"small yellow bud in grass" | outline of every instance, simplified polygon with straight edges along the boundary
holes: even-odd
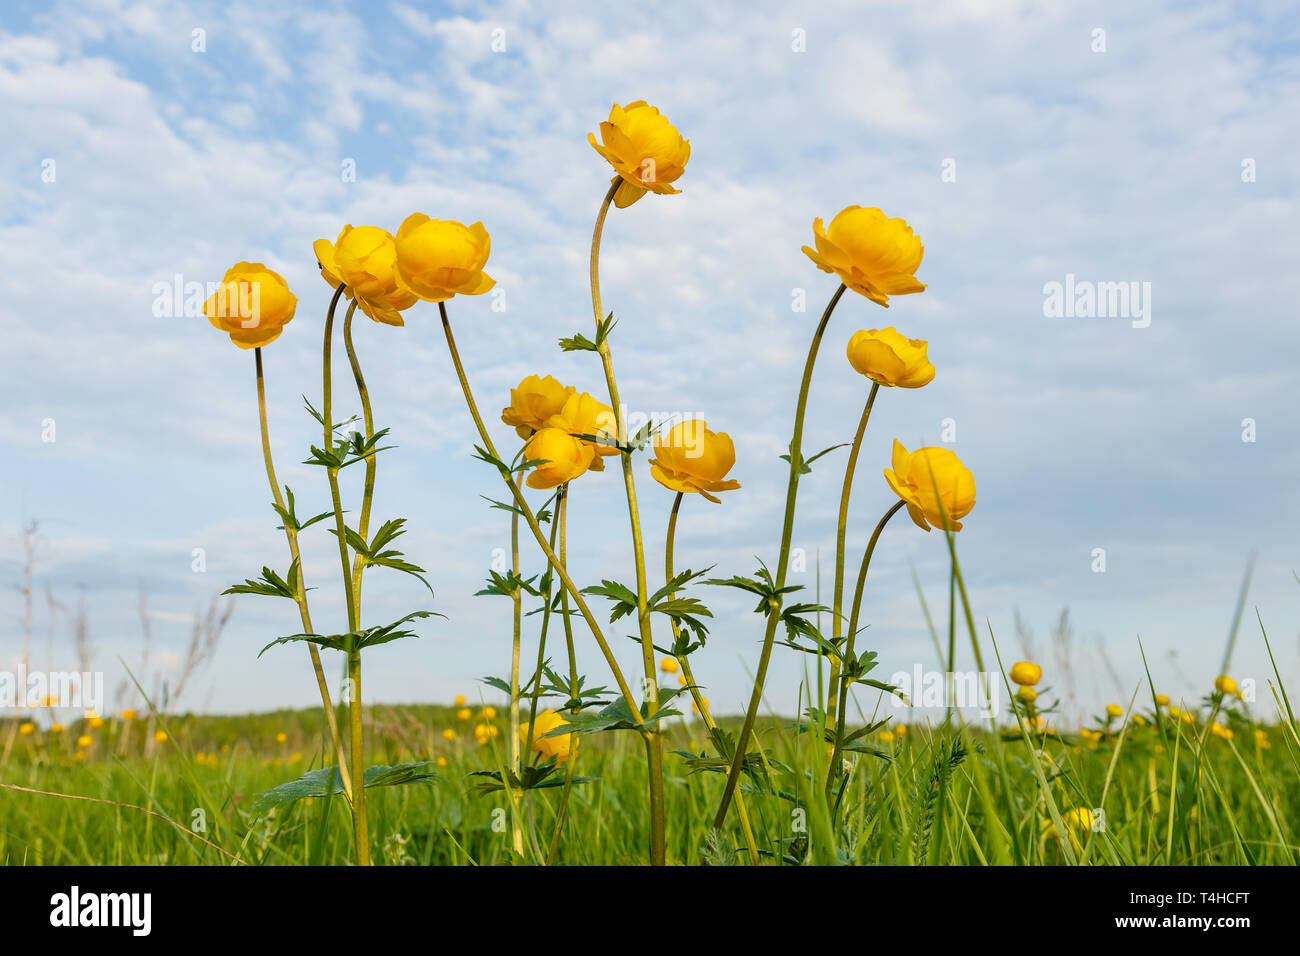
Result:
[[[1011,681],[1022,686],[1032,686],[1037,684],[1041,678],[1042,671],[1039,665],[1026,661],[1022,661],[1014,663],[1009,674]]]
[[[277,743],[285,743],[287,740],[287,734],[284,732],[278,732],[275,738]]]
[[[157,743],[162,743],[168,741],[168,735],[165,730],[158,729],[154,735],[154,741]]]
[[[1257,746],[1262,749],[1271,749],[1272,746],[1266,731],[1262,729],[1256,729],[1254,733]]]
[[[1118,704],[1107,704],[1105,710],[1107,716],[1113,719],[1116,719],[1122,716],[1124,712],[1122,707]]]
[[[33,734],[36,728],[34,723],[30,722],[23,722],[19,728],[19,733],[24,736],[29,736]]]
[[[461,695],[457,695],[454,700],[454,706],[457,708],[461,708],[465,706],[466,702],[466,698],[463,694]]]
[[[1158,707],[1168,707],[1170,703],[1170,699],[1168,695],[1157,693],[1155,696],[1155,701]]]
[[[679,665],[676,659],[672,657],[666,657],[661,660],[660,668],[664,673],[673,674],[679,672]]]
[[[472,714],[470,709],[466,707],[462,707],[457,712],[457,719],[463,722],[471,720]]]
[[[1227,675],[1220,675],[1215,680],[1214,685],[1216,690],[1223,695],[1236,695],[1238,692],[1238,688],[1234,679]]]
[[[1211,733],[1215,736],[1225,740],[1231,740],[1234,736],[1234,732],[1230,729],[1215,721],[1211,726]]]
[[[680,685],[684,687],[688,685],[688,681],[684,673],[678,675]]]
[[[898,724],[894,729],[894,733],[900,737],[906,735],[908,729],[907,725],[903,724]]]
[[[494,719],[496,715],[496,709],[492,706],[485,706],[481,711],[480,715],[483,719],[488,720]]]
[[[436,758],[436,762],[437,766],[442,767],[446,767],[448,764],[448,759],[444,756],[440,756]]]
[[[50,734],[55,734],[62,733],[64,729],[63,725],[58,723],[53,723],[50,729]]]
[[[446,728],[441,732],[441,736],[446,740],[450,742],[455,740],[457,736],[456,732],[451,728]]]
[[[91,748],[94,744],[94,739],[89,735],[82,734],[76,741],[77,746],[81,748]]]
[[[1038,694],[1031,686],[1025,685],[1018,688],[1016,696],[1020,700],[1025,703],[1032,703],[1036,701]]]
[[[121,712],[121,719],[128,722],[134,721],[136,718],[136,711],[133,709],[126,709]]]
[[[701,713],[700,706],[696,703],[692,704],[693,709],[697,714]],[[709,699],[706,697],[701,698],[706,709],[709,705]]]
[[[879,739],[882,744],[891,744],[895,739],[894,733],[886,730],[879,733]]]

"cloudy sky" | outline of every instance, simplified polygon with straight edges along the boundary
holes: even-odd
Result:
[[[851,524],[852,562],[892,497],[881,476],[894,437],[911,446],[949,442],[976,475],[980,497],[958,541],[976,620],[1018,658],[1017,611],[1052,684],[1075,687],[1085,711],[1131,694],[1141,676],[1140,637],[1157,681],[1173,694],[1197,695],[1217,673],[1239,584],[1252,551],[1258,560],[1233,672],[1265,683],[1267,662],[1254,609],[1268,627],[1284,678],[1300,679],[1297,525],[1300,196],[1298,13],[1291,4],[929,2],[621,6],[560,4],[287,4],[100,1],[7,5],[0,19],[0,324],[0,666],[16,667],[23,636],[21,527],[39,520],[34,642],[44,660],[47,587],[66,609],[53,620],[55,667],[73,667],[70,611],[84,604],[97,667],[111,687],[140,655],[139,593],[147,593],[156,667],[175,666],[194,614],[227,585],[288,560],[269,500],[259,449],[252,358],[195,315],[156,315],[158,284],[216,281],[235,260],[261,260],[282,273],[300,298],[296,319],[265,353],[276,466],[312,514],[329,499],[320,471],[298,464],[319,436],[299,397],[320,398],[319,335],[328,298],[310,244],[350,223],[396,228],[411,211],[487,225],[504,312],[484,297],[455,299],[449,308],[480,404],[493,413],[524,374],[540,371],[599,394],[604,382],[593,355],[559,353],[555,340],[591,326],[585,264],[592,222],[611,172],[585,139],[614,104],[645,98],[663,109],[693,145],[680,196],[648,198],[610,216],[603,251],[604,303],[621,319],[613,340],[622,393],[631,410],[694,413],[735,437],[740,492],[684,506],[677,565],[744,574],[777,555],[794,397],[809,337],[836,283],[801,254],[814,220],[856,203],[907,218],[925,241],[924,294],[895,299],[888,312],[850,293],[833,317],[810,399],[807,449],[851,440],[867,386],[843,358],[852,331],[889,325],[928,341],[938,377],[921,391],[883,391],[861,456]],[[381,457],[375,514],[410,518],[404,550],[428,570],[446,619],[368,655],[367,701],[446,701],[455,693],[494,696],[476,680],[508,670],[509,601],[475,596],[509,523],[478,496],[500,494],[495,473],[470,457],[475,440],[432,306],[422,304],[400,329],[363,322],[356,332],[378,419],[400,446]],[[290,602],[240,597],[216,657],[183,706],[223,711],[311,705],[316,695],[301,647],[255,654],[271,638],[300,629]],[[911,576],[914,567],[936,619],[947,620],[944,540],[898,519],[880,542],[863,613],[884,674],[936,663]],[[570,516],[575,579],[633,578],[618,471],[580,480]],[[717,710],[737,712],[746,699],[762,626],[749,601],[710,588],[716,623],[696,670]],[[794,543],[808,558],[791,580],[815,589],[818,554],[828,589],[844,451],[824,457],[803,484]],[[1074,283],[1138,282],[1146,316],[1048,317],[1045,287]],[[334,540],[319,524],[304,537],[317,626],[343,629]],[[366,624],[429,605],[419,582],[380,569],[367,578]],[[670,495],[636,462],[651,571],[658,572]],[[777,650],[769,706],[791,711],[803,656]],[[1051,626],[1067,606],[1075,635],[1068,656],[1052,650]],[[621,624],[609,630],[629,673],[638,657]],[[594,681],[608,676],[581,629],[582,663]],[[339,407],[355,410],[345,364],[338,365]]]

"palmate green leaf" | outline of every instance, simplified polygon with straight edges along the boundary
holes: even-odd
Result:
[[[299,562],[295,558],[290,567],[285,579],[268,567],[263,566],[261,579],[246,579],[244,584],[229,587],[221,594],[255,594],[288,598],[296,600],[299,582]]]
[[[486,587],[475,592],[475,596],[482,596],[487,595],[512,597],[518,591],[524,591],[535,596],[541,596],[540,592],[532,585],[535,575],[525,579],[518,575],[512,570],[502,574],[490,569]]]
[[[573,732],[581,735],[610,730],[638,730],[642,726],[651,728],[668,717],[681,715],[680,711],[666,704],[681,692],[683,688],[661,688],[659,696],[659,708],[653,717],[649,716],[648,703],[644,701],[639,708],[642,720],[639,726],[626,700],[621,696],[594,714],[565,715],[566,723],[543,735],[542,737],[564,736]]]
[[[408,637],[419,637],[415,632],[401,628],[402,624],[414,619],[432,617],[446,617],[438,612],[417,610],[392,623],[337,635],[326,635],[302,633],[280,637],[267,644],[259,653],[259,658],[268,650],[277,645],[295,642],[308,642],[323,647],[342,651],[346,653]]]
[[[328,511],[315,516],[304,522],[297,518],[295,508],[295,498],[290,487],[285,485],[284,490],[288,506],[283,507],[276,502],[272,502],[272,506],[282,520],[282,528],[299,532],[324,519],[333,516],[334,511]]]
[[[509,785],[511,789],[524,790],[533,790],[560,787],[565,785],[565,775],[557,773],[560,767],[553,756],[536,765],[523,767],[519,775],[508,769],[505,772],[505,783],[503,783],[501,772],[496,770],[473,771],[465,776],[484,778],[481,782],[467,788],[467,793],[479,795],[502,791]],[[595,782],[600,778],[575,776],[572,781],[574,784]]]
[[[325,767],[309,771],[300,777],[259,793],[251,809],[252,815],[259,815],[275,808],[288,805],[307,797],[318,797],[343,793],[344,789],[337,767]],[[433,783],[443,779],[432,769],[436,764],[432,761],[376,766],[365,768],[363,779],[365,789],[417,783]]]
[[[760,600],[755,609],[755,613],[766,614],[780,609],[783,602],[783,595],[804,589],[802,585],[787,585],[778,589],[770,572],[760,559],[760,567],[753,577],[735,576],[724,579],[707,579],[702,583],[713,586],[724,586],[744,590],[759,596]]]
[[[305,395],[302,396],[306,408],[309,414],[323,427],[325,427],[325,421],[323,417],[312,405]],[[359,415],[354,415],[343,421],[333,424],[332,429],[336,431],[354,423],[360,419]]]

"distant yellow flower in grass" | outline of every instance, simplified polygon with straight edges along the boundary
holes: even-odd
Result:
[[[1040,681],[1042,674],[1041,666],[1027,661],[1021,661],[1013,664],[1009,674],[1011,681],[1022,686],[1032,687]]]
[[[165,730],[159,729],[154,733],[154,741],[157,743],[162,743],[168,741],[168,735]]]
[[[661,662],[660,666],[661,672],[672,674],[679,672],[679,665],[677,660],[673,657],[664,657]]]
[[[622,181],[614,197],[614,204],[619,208],[624,208],[634,203],[648,191],[660,194],[674,194],[681,191],[670,185],[682,175],[690,156],[690,144],[658,109],[639,99],[624,106],[613,104],[608,121],[600,123],[601,142],[597,142],[595,133],[588,133],[589,142],[611,165]]]
[[[917,526],[924,530],[949,528],[953,531],[961,531],[961,520],[974,508],[976,491],[973,475],[950,449],[937,447],[921,448],[909,453],[899,441],[894,440],[891,467],[883,472],[891,489],[905,502],[909,515]]]
[[[528,487],[542,490],[555,488],[581,476],[591,467],[595,454],[591,445],[574,437],[562,429],[547,427],[536,431],[525,445],[524,456],[526,460],[541,462],[530,471],[526,480]]]
[[[495,707],[489,705],[482,708],[480,715],[484,719],[489,720],[494,719],[497,713]]]
[[[232,341],[240,348],[247,349],[266,345],[278,338],[284,328],[292,319],[296,311],[297,299],[281,276],[261,263],[238,262],[228,270],[216,292],[204,302],[203,312],[213,326],[229,334]]]
[[[879,741],[883,744],[892,744],[895,739],[895,734],[887,730],[880,732],[878,736]]]
[[[1267,732],[1261,728],[1257,728],[1254,733],[1255,740],[1258,747],[1262,749],[1271,749],[1272,745]]]
[[[457,736],[456,732],[450,728],[446,728],[441,732],[441,736],[448,741],[454,741]]]
[[[841,210],[825,228],[821,218],[816,218],[813,225],[816,249],[805,246],[801,249],[824,272],[837,274],[846,287],[887,308],[889,296],[923,292],[927,287],[913,276],[922,261],[924,248],[919,238],[904,219],[887,217],[878,207],[866,208],[854,205]]]
[[[692,708],[697,715],[702,713],[699,703],[693,701]],[[709,699],[706,697],[700,697],[706,710],[709,706]]]
[[[1226,696],[1238,695],[1238,688],[1237,684],[1233,678],[1227,675],[1220,675],[1215,680],[1214,684],[1216,691]]]
[[[684,687],[688,685],[688,681],[684,673],[678,674],[679,684]]]
[[[1117,704],[1112,703],[1106,705],[1105,710],[1108,717],[1114,719],[1121,717],[1124,712],[1123,708]]]
[[[453,704],[454,707],[459,708],[464,707],[466,703],[466,698],[464,694],[455,696]]]
[[[386,229],[370,226],[354,227],[346,224],[333,245],[326,239],[315,240],[313,246],[323,278],[335,289],[341,282],[346,285],[348,298],[356,298],[359,309],[375,321],[395,326],[404,325],[400,312],[414,305],[418,298],[413,292],[399,288],[395,277],[396,251],[394,236]]]
[[[85,749],[92,747],[94,744],[94,738],[89,735],[82,734],[84,735],[79,736],[76,742],[77,747]]]
[[[1016,695],[1018,699],[1025,703],[1032,703],[1036,701],[1038,695],[1032,686],[1025,685],[1018,688]]]
[[[481,221],[468,226],[453,220],[435,220],[422,213],[412,213],[400,226],[396,236],[396,281],[400,289],[427,301],[442,302],[457,294],[478,295],[493,289],[495,281],[482,271],[490,254],[490,236]]]
[[[291,754],[289,761],[290,764],[294,764],[300,762],[303,758],[303,753],[296,751]]]
[[[733,441],[727,433],[711,431],[703,419],[688,419],[672,427],[665,436],[656,436],[654,443],[655,457],[650,461],[652,477],[661,484],[673,491],[699,494],[713,502],[720,502],[715,493],[741,488],[739,481],[725,478],[735,463],[735,453]]]
[[[894,729],[895,734],[900,737],[905,736],[909,730],[906,724],[897,724]]]
[[[1084,807],[1079,807],[1067,811],[1061,814],[1062,822],[1073,839],[1077,839],[1077,835],[1091,831],[1094,823],[1094,815],[1091,809]],[[1054,824],[1049,820],[1044,827],[1046,835],[1059,839],[1059,835]]]
[[[34,723],[30,722],[23,722],[19,727],[19,733],[23,736],[29,736],[33,734],[36,728]]]
[[[532,749],[545,757],[553,757],[560,763],[566,762],[578,747],[578,739],[576,734],[564,734],[553,736],[545,736],[568,723],[557,711],[549,709],[538,713],[532,727]],[[526,723],[520,726],[519,731],[521,743],[526,743],[529,735],[529,727]]]
[[[1217,721],[1211,725],[1211,733],[1215,736],[1225,740],[1231,740],[1234,736],[1234,732]]]
[[[285,743],[287,740],[287,734],[284,732],[279,732],[275,735],[275,739],[277,743]]]
[[[64,732],[64,726],[59,723],[53,723],[50,728],[50,734],[56,734]]]
[[[918,388],[928,384],[935,377],[935,368],[926,355],[928,343],[924,340],[907,338],[892,326],[884,329],[858,330],[849,340],[846,351],[849,362],[856,371],[873,381],[888,387]]]
[[[1030,730],[1036,733],[1042,733],[1046,726],[1046,719],[1040,714],[1036,714],[1025,721]]]
[[[120,715],[122,720],[128,722],[134,721],[136,718],[136,710],[128,708],[122,711]]]
[[[1158,692],[1155,696],[1155,702],[1158,707],[1167,707],[1170,703],[1170,698],[1166,695]]]
[[[437,766],[442,767],[446,767],[448,764],[448,759],[444,756],[438,756],[436,759]]]
[[[92,729],[99,729],[103,727],[105,723],[105,718],[97,716],[87,718],[87,725]]]
[[[1134,725],[1139,726],[1145,726],[1149,722],[1140,714],[1134,713],[1131,718]]]
[[[572,436],[592,436],[596,441],[584,441],[595,454],[589,470],[604,471],[603,457],[620,454],[617,442],[617,422],[615,414],[611,408],[588,393],[575,391],[567,397],[561,408],[544,421],[544,426],[560,429]]]
[[[466,707],[462,707],[457,712],[457,719],[463,722],[468,721],[472,718],[472,713],[470,709]]]
[[[563,408],[568,398],[577,391],[573,386],[565,386],[552,376],[540,377],[534,373],[525,377],[510,393],[510,404],[502,410],[501,417],[503,422],[515,428],[520,438],[527,439]]]

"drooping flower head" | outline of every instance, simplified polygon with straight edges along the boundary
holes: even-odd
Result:
[[[918,293],[927,288],[913,276],[922,259],[925,247],[904,219],[886,217],[880,209],[849,206],[836,215],[825,229],[820,218],[814,221],[815,250],[806,246],[801,249],[824,272],[837,274],[846,286],[887,308],[889,296]]]
[[[734,480],[725,480],[735,461],[734,445],[728,434],[709,430],[703,419],[688,419],[671,428],[667,434],[655,438],[655,456],[650,462],[652,475],[656,481],[673,491],[699,494],[716,504],[719,500],[714,493],[741,488],[740,483]]]
[[[204,303],[203,312],[213,326],[226,333],[238,347],[245,349],[261,347],[275,340],[295,314],[297,299],[281,276],[261,263],[238,262],[227,271],[218,289]]]
[[[935,369],[927,356],[927,341],[907,338],[892,327],[882,329],[860,330],[851,337],[846,350],[849,362],[856,371],[881,385],[908,388],[920,388],[934,379]]]
[[[423,213],[412,213],[400,226],[396,236],[396,280],[399,288],[427,301],[442,302],[457,294],[476,295],[487,293],[496,282],[482,271],[490,253],[490,236],[481,221],[468,226],[456,221],[431,219]]]
[[[313,246],[323,278],[335,289],[341,282],[347,286],[346,294],[350,299],[355,297],[360,310],[375,321],[396,326],[404,325],[400,312],[409,308],[418,300],[415,295],[398,287],[395,274],[396,262],[395,238],[387,230],[372,226],[354,227],[346,224],[333,244],[324,239],[315,240]]]
[[[948,527],[952,531],[961,531],[961,520],[974,507],[976,490],[973,475],[950,449],[937,447],[920,448],[910,454],[900,442],[894,440],[891,467],[883,472],[890,487],[905,503],[910,517],[923,530]]]
[[[648,191],[663,194],[674,194],[681,191],[670,185],[681,176],[690,155],[690,144],[658,109],[640,100],[625,106],[613,104],[608,121],[600,123],[601,142],[597,142],[595,133],[588,133],[589,142],[611,165],[622,181],[614,197],[614,204],[619,208],[630,206]]]
[[[525,460],[542,461],[531,470],[526,480],[527,487],[544,490],[557,487],[582,475],[590,468],[595,455],[591,445],[574,437],[562,429],[550,427],[544,427],[535,432],[529,439],[523,452]]]

